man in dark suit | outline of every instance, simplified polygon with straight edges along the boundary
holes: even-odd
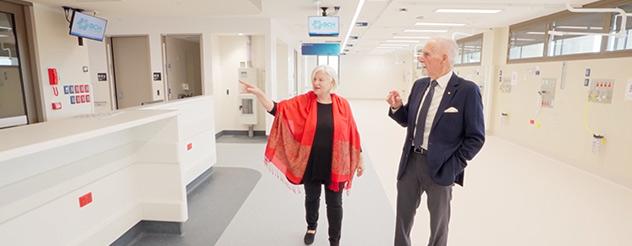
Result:
[[[483,145],[485,137],[481,95],[477,85],[454,74],[453,69],[454,60],[459,48],[453,40],[442,38],[432,38],[426,44],[417,59],[421,62],[428,77],[415,81],[406,105],[404,105],[397,91],[391,91],[387,97],[387,101],[390,105],[389,116],[402,126],[407,128],[407,134],[399,164],[397,188],[398,192],[395,239],[395,246],[411,246],[410,234],[416,211],[420,203],[422,193],[427,193],[427,203],[430,214],[430,223],[431,233],[428,246],[447,246],[450,205],[453,183],[463,185],[464,169],[467,165],[467,161],[472,159],[479,151]]]

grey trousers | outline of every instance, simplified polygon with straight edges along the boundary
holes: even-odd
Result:
[[[398,192],[397,197],[396,225],[394,246],[411,246],[410,234],[414,221],[416,211],[420,204],[421,196],[425,191],[427,198],[427,206],[430,213],[430,226],[431,232],[428,246],[447,246],[449,218],[450,220],[450,203],[452,196],[452,185],[448,186],[442,186],[438,185],[432,181],[427,171],[427,163],[426,156],[418,153],[410,152],[408,161],[405,172],[401,178],[397,183],[397,188]]]

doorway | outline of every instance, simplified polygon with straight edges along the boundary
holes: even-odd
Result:
[[[27,39],[26,12],[24,6],[3,1],[0,4],[0,128],[10,127],[39,122],[42,118],[41,110],[38,106],[40,101],[36,88],[39,88],[33,75],[31,53],[29,43]]]
[[[201,50],[200,42],[201,40],[201,35],[163,35],[163,51],[165,58],[164,63],[166,74],[166,91],[168,96],[168,100],[172,100],[202,95],[203,94],[202,87]]]
[[[116,105],[116,109],[122,109],[132,107],[140,106],[144,104],[153,102],[152,78],[150,62],[149,40],[149,36],[124,36],[122,37],[110,37],[108,40],[111,50],[113,75],[114,93]]]

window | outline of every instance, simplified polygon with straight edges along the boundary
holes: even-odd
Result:
[[[468,42],[466,42],[462,45],[463,55],[462,59],[463,63],[464,64],[477,63],[481,63],[482,41],[482,36],[480,39],[476,39],[472,41]]]
[[[632,16],[628,16],[626,22],[626,34],[624,37],[608,36],[608,44],[607,51],[611,51],[628,50],[632,49]],[[611,17],[611,24],[610,33],[615,34],[619,29],[621,25],[622,18],[617,14],[613,14]],[[632,4],[627,4],[618,7],[629,13],[632,13]]]
[[[626,25],[623,35],[616,35],[622,27],[622,16],[618,13],[573,13],[569,11],[565,11],[510,26],[508,62],[529,58],[536,58],[540,61],[555,60],[606,58],[626,56],[632,56],[632,7],[631,1],[613,0],[603,0],[598,2],[585,5],[584,8],[620,8],[627,12]]]
[[[509,60],[518,59],[540,57],[544,56],[544,46],[546,38],[546,25],[542,24],[533,24],[517,30],[510,30],[509,51]]]
[[[582,13],[552,21],[550,25],[550,39],[548,47],[548,56],[555,56],[576,54],[585,53],[595,53],[600,52],[602,44],[603,34],[607,27],[604,27],[604,21],[608,16],[602,13]],[[594,34],[586,34],[584,33],[596,33]]]
[[[482,48],[483,40],[483,34],[479,34],[463,39],[457,40],[458,50],[458,54],[455,60],[455,65],[477,65],[481,63]]]

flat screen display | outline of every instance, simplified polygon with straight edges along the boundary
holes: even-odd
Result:
[[[309,36],[335,36],[333,37],[339,36],[339,16],[309,16],[308,19],[308,28]]]
[[[338,43],[303,43],[301,48],[302,54],[303,55],[319,55],[332,56],[339,55],[340,51],[340,44]]]
[[[70,35],[99,41],[103,40],[107,23],[105,19],[89,15],[83,13],[78,11],[73,11],[73,15],[70,27]]]

